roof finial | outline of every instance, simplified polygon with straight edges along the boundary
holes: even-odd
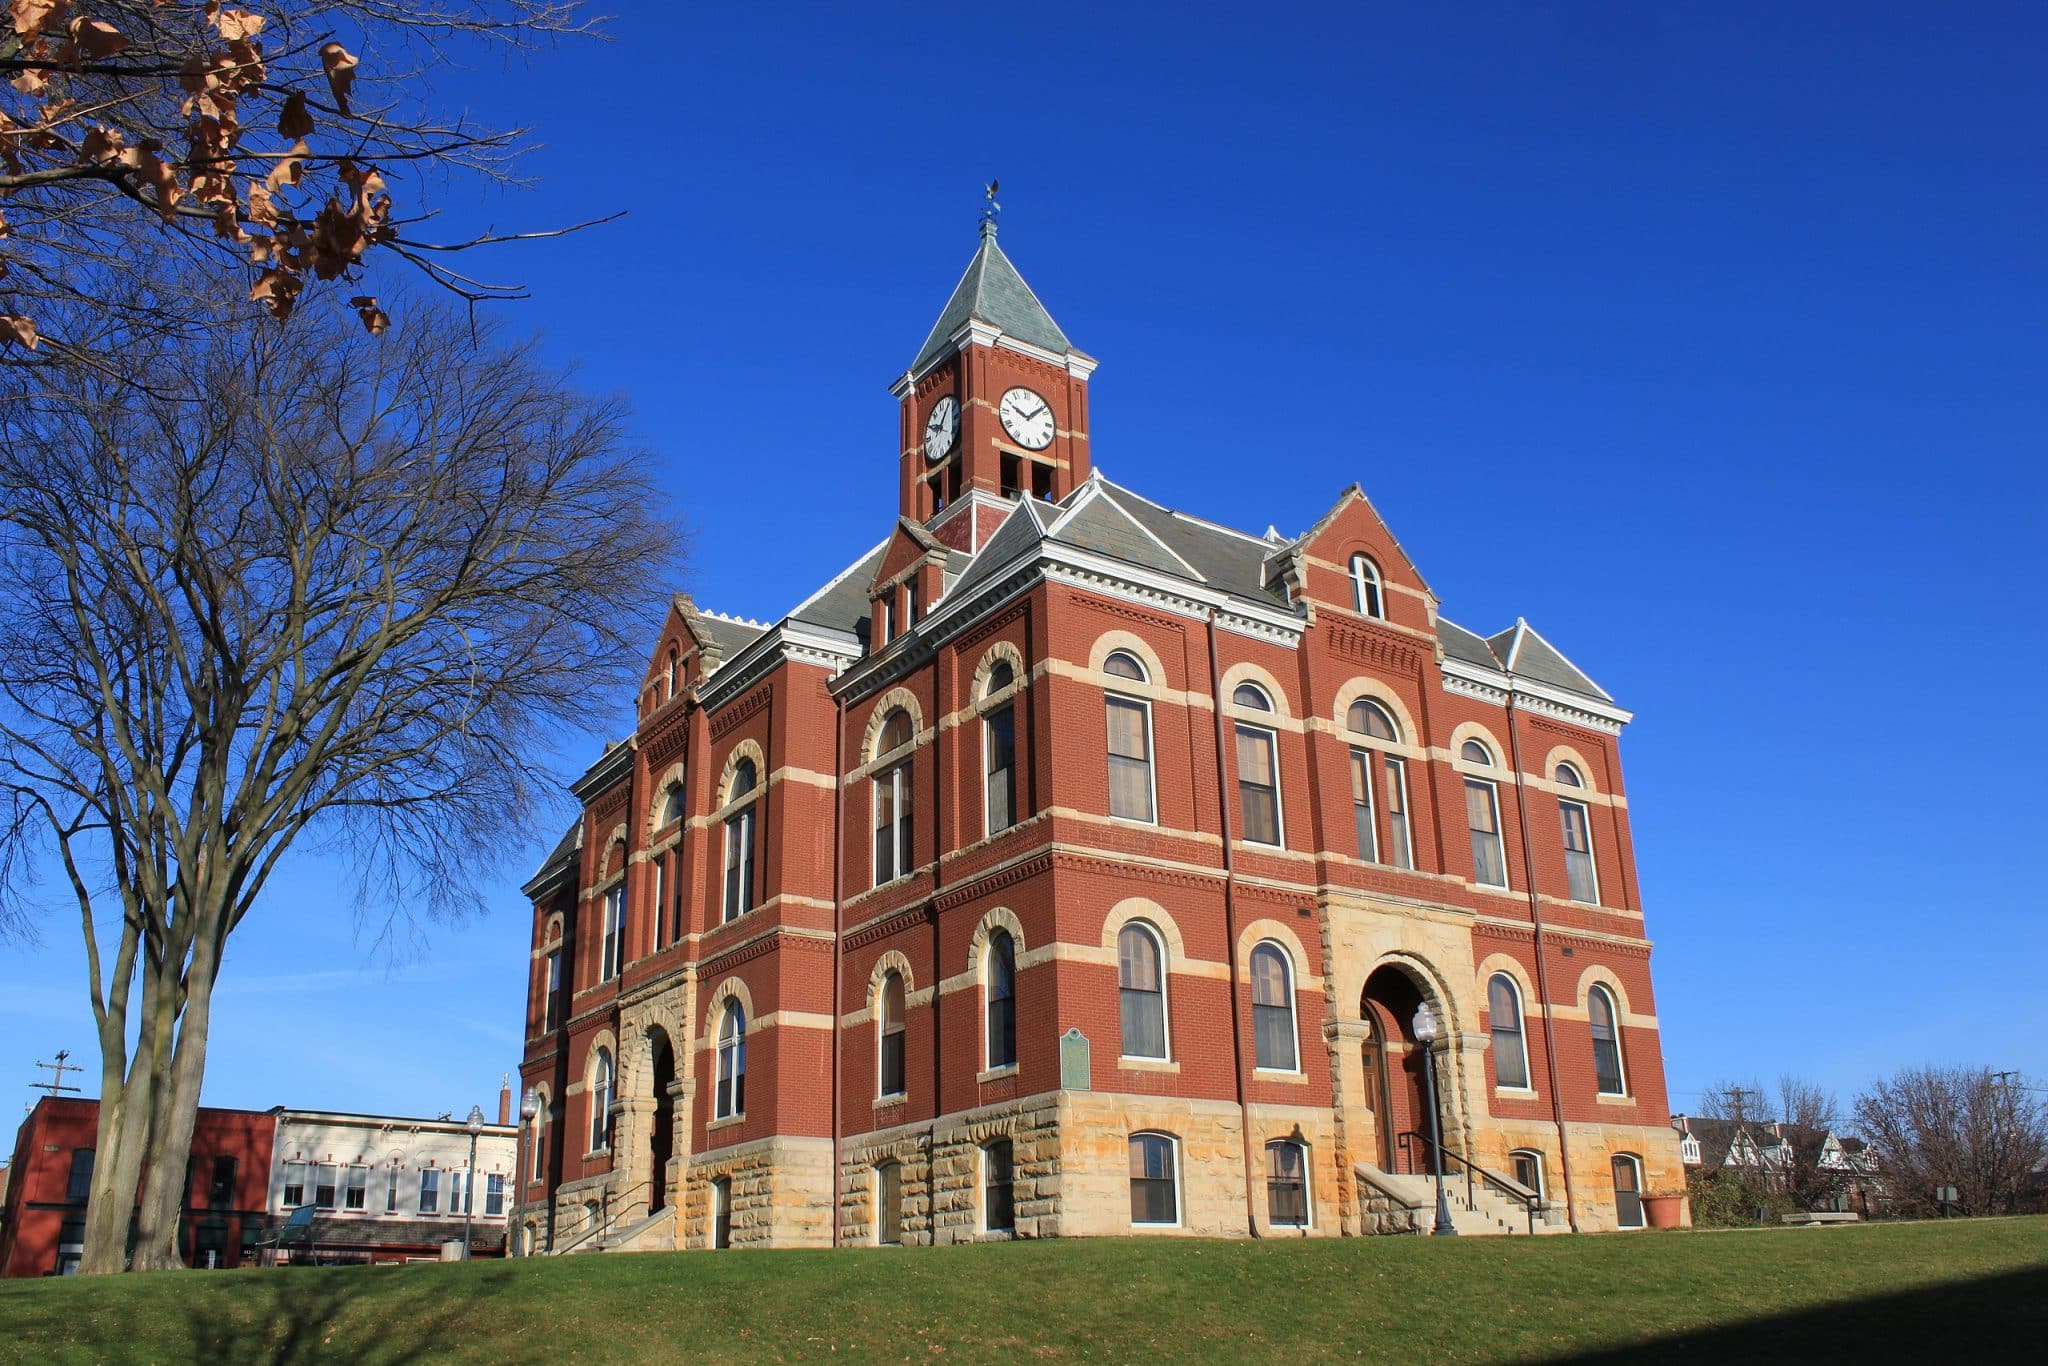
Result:
[[[999,216],[1002,208],[996,199],[999,187],[999,180],[993,178],[986,184],[984,192],[986,203],[981,213],[980,226],[981,235],[985,238],[994,238],[997,234]]]

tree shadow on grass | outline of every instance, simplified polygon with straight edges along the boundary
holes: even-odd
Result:
[[[2019,1271],[1852,1300],[1649,1340],[1635,1345],[1553,1358],[1576,1363],[1613,1363],[1650,1361],[1737,1362],[1881,1362],[2038,1363],[2048,1359],[2048,1265]]]
[[[403,1363],[421,1360],[448,1348],[459,1323],[506,1280],[502,1269],[419,1267],[398,1268],[278,1268],[238,1273],[234,1296],[193,1296],[186,1309],[193,1360],[229,1363],[298,1363],[302,1362]],[[351,1312],[357,1301],[370,1301],[369,1307]],[[411,1283],[394,1287],[395,1277]]]

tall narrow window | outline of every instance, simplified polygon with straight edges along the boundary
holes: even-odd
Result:
[[[314,1202],[321,1210],[334,1210],[337,1204],[339,1168],[336,1164],[315,1164],[315,1191]]]
[[[905,630],[916,626],[922,615],[921,596],[918,581],[914,577],[905,583],[906,616],[905,623]]]
[[[1639,1160],[1630,1154],[1617,1154],[1610,1159],[1615,1198],[1617,1228],[1626,1229],[1640,1229],[1645,1227],[1644,1212],[1641,1195],[1641,1174]]]
[[[67,1201],[89,1200],[91,1181],[95,1166],[96,1152],[94,1148],[82,1147],[73,1149],[67,1185]],[[303,1187],[303,1164],[287,1164],[286,1194],[288,1207],[301,1203],[300,1199],[289,1198],[294,1184]],[[293,1183],[291,1170],[298,1167],[298,1181]],[[21,1177],[26,1178],[27,1173],[23,1172]]]
[[[734,768],[727,803],[745,802],[725,820],[725,867],[723,921],[730,922],[752,908],[754,899],[754,866],[756,835],[756,815],[758,808],[756,767],[751,760],[743,759]]]
[[[1310,1203],[1308,1198],[1307,1151],[1304,1145],[1290,1140],[1276,1140],[1266,1144],[1268,1211],[1269,1225],[1276,1227],[1308,1227],[1310,1223]]]
[[[1148,822],[1155,821],[1149,703],[1112,692],[1105,695],[1108,739],[1109,814],[1120,818]],[[1119,651],[1107,656],[1102,669],[1108,677],[1141,683],[1149,681],[1141,663],[1128,652]]]
[[[667,899],[667,877],[668,853],[664,851],[653,859],[651,913],[652,948],[659,949],[663,946],[666,920],[664,909]]]
[[[884,1097],[901,1096],[905,1089],[906,1003],[904,981],[900,973],[891,971],[884,976],[879,995],[879,1020],[878,1093]]]
[[[984,713],[984,748],[986,833],[991,835],[1008,828],[1017,821],[1015,704],[1013,700],[1007,700]],[[993,697],[1003,693],[1015,684],[1014,670],[1008,662],[998,661],[991,668],[986,695]]]
[[[1350,773],[1355,830],[1359,858],[1369,862],[1379,862],[1378,839],[1372,797],[1374,756],[1370,751],[1355,748],[1350,751]]]
[[[1489,978],[1488,999],[1495,1082],[1498,1087],[1526,1089],[1530,1083],[1522,1010],[1517,985],[1508,974],[1498,973]]]
[[[1358,699],[1347,710],[1347,727],[1356,742],[1350,753],[1354,820],[1360,858],[1403,868],[1412,867],[1412,851],[1408,828],[1405,761],[1384,748],[1400,742],[1400,730],[1386,708],[1371,699]],[[1374,811],[1373,787],[1376,772],[1384,783],[1387,826],[1384,850]]]
[[[559,1005],[561,989],[561,954],[559,948],[546,954],[543,992],[543,1031],[553,1032],[559,1025]]]
[[[680,779],[667,790],[663,805],[662,824],[666,826],[678,823],[684,818],[686,802],[684,782]]]
[[[283,1186],[281,1197],[281,1207],[286,1210],[295,1209],[305,1204],[305,1185],[307,1173],[307,1164],[300,1162],[287,1162],[285,1166]],[[73,1199],[85,1198],[74,1194]]]
[[[873,776],[874,838],[874,883],[878,886],[911,872],[912,846],[912,763],[908,752],[915,735],[909,713],[898,709],[886,719],[875,744],[875,758],[879,760],[901,752],[904,758]]]
[[[367,1210],[368,1167],[360,1165],[350,1165],[346,1171],[343,1208],[349,1211],[362,1212]]]
[[[1252,842],[1279,846],[1281,837],[1277,766],[1276,732],[1272,729],[1239,721],[1235,728],[1242,839]],[[1262,690],[1247,683],[1236,688],[1232,701],[1238,708],[1271,714],[1273,706]]]
[[[1589,809],[1585,801],[1560,797],[1560,807],[1564,850],[1571,900],[1593,904],[1599,901],[1597,878],[1591,843]],[[1562,786],[1579,789],[1585,786],[1577,771],[1570,764],[1560,764],[1555,772],[1555,779]]]
[[[1271,940],[1262,942],[1253,949],[1250,962],[1255,1041],[1255,1065],[1260,1068],[1292,1072],[1298,1070],[1297,1034],[1292,976],[1288,956],[1281,946]]]
[[[897,1162],[884,1162],[876,1167],[877,1213],[875,1236],[878,1244],[890,1246],[901,1244],[901,1169]]]
[[[1351,557],[1350,567],[1353,583],[1355,608],[1360,614],[1377,618],[1384,618],[1383,588],[1379,571],[1371,559],[1361,553]]]
[[[1132,1224],[1137,1225],[1172,1225],[1178,1222],[1176,1145],[1170,1136],[1153,1133],[1133,1134],[1129,1140],[1129,1169]]]
[[[1544,1167],[1543,1156],[1539,1151],[1523,1149],[1511,1152],[1510,1157],[1515,1181],[1536,1195],[1540,1201],[1544,1196]]]
[[[1121,1051],[1125,1057],[1164,1059],[1168,1057],[1162,945],[1151,926],[1135,921],[1123,927],[1118,938],[1121,1027]]]
[[[397,1165],[392,1165],[387,1172],[385,1211],[388,1215],[398,1211],[398,1197],[400,1182],[400,1173]]]
[[[545,1182],[547,1171],[547,1146],[551,1126],[550,1107],[544,1096],[533,1123],[531,1181]]]
[[[1395,868],[1408,869],[1413,867],[1412,841],[1410,836],[1405,761],[1401,758],[1389,755],[1384,758],[1384,769],[1390,833],[1389,847],[1390,861]]]
[[[1596,984],[1589,989],[1588,1011],[1599,1094],[1620,1096],[1626,1094],[1625,1076],[1614,1000],[1606,987]]]
[[[609,981],[619,976],[623,956],[624,884],[622,882],[605,893],[603,906],[600,981]]]
[[[743,1115],[746,1062],[745,1047],[746,1018],[744,1010],[736,1000],[727,1000],[723,1011],[717,1045],[715,1119]]]
[[[589,1150],[593,1152],[606,1150],[610,1147],[611,1115],[615,1086],[615,1074],[612,1054],[601,1046],[596,1052],[591,1081],[590,1135]]]
[[[490,1216],[502,1216],[504,1212],[504,1175],[497,1173],[491,1173],[486,1176],[487,1189],[485,1215]]]
[[[996,1139],[986,1144],[982,1150],[984,1204],[983,1217],[985,1230],[991,1232],[1014,1232],[1014,1166],[1013,1147],[1010,1139]]]
[[[422,1214],[430,1214],[437,1213],[439,1209],[439,1187],[440,1173],[437,1169],[428,1168],[421,1171],[419,1189],[418,1212]]]
[[[1468,822],[1476,881],[1482,884],[1503,887],[1508,886],[1500,825],[1497,791],[1492,781],[1468,776],[1465,780]],[[1488,767],[1493,765],[1492,753],[1478,741],[1466,741],[1461,750],[1461,757],[1466,763]]]
[[[731,1248],[732,1193],[730,1176],[719,1176],[711,1182],[712,1224],[712,1248],[722,1250]]]
[[[989,1069],[1014,1065],[1017,1061],[1015,1023],[1015,947],[1013,937],[1006,931],[997,929],[989,936],[985,985],[986,995],[986,1029],[987,1051],[986,1065]]]
[[[880,599],[880,609],[881,623],[880,640],[885,645],[894,639],[896,634],[895,619],[895,606],[892,594]]]

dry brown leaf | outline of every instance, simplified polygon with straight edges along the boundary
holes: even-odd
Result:
[[[270,190],[264,183],[251,180],[248,185],[247,198],[247,218],[266,227],[274,225],[276,221],[276,210],[272,203]]]
[[[390,321],[388,316],[379,306],[375,296],[355,296],[350,299],[350,305],[355,308],[366,330],[373,336],[381,336],[388,329]]]
[[[125,140],[119,131],[95,124],[88,131],[79,147],[79,160],[81,164],[91,164],[117,156],[125,149]]]
[[[33,351],[38,347],[40,339],[34,321],[23,315],[0,315],[0,341],[20,345]]]
[[[267,21],[264,17],[241,9],[219,9],[217,5],[208,5],[207,17],[224,40],[231,42],[253,37],[263,29]]]
[[[282,270],[274,268],[264,271],[250,289],[250,300],[262,303],[275,317],[281,320],[289,316],[297,293],[301,286],[298,279]]]
[[[48,29],[68,8],[68,0],[12,0],[10,8],[13,28],[24,40],[34,38]]]
[[[304,171],[304,163],[310,156],[310,151],[304,140],[298,140],[290,151],[279,158],[265,179],[265,188],[273,194],[284,184],[300,184]]]
[[[320,55],[337,108],[344,114],[349,114],[349,97],[359,60],[338,43],[331,42],[320,48]]]
[[[296,140],[306,138],[316,130],[316,124],[308,110],[306,98],[302,92],[294,91],[287,98],[280,110],[277,127],[282,136]]]
[[[117,54],[129,46],[128,40],[112,25],[103,21],[80,18],[71,21],[69,29],[72,44],[87,57],[97,59]]]

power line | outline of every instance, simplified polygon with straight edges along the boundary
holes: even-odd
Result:
[[[51,1081],[30,1083],[32,1089],[42,1089],[54,1097],[62,1093],[79,1093],[80,1087],[63,1084],[63,1077],[66,1072],[84,1072],[82,1065],[68,1064],[69,1050],[60,1049],[55,1055],[55,1063],[38,1061],[34,1066],[48,1070],[53,1074]]]

